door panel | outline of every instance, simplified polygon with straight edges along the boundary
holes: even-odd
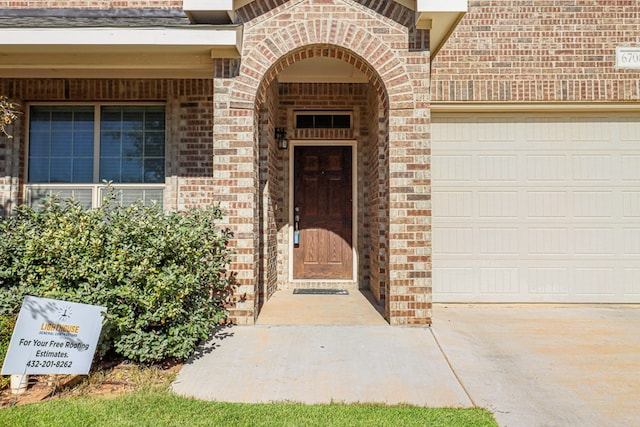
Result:
[[[294,245],[294,279],[353,279],[352,230],[352,147],[295,147],[294,160],[294,205],[298,210],[293,214],[300,216],[296,226],[300,234],[299,244]]]

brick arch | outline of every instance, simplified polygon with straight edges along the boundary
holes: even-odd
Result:
[[[302,47],[291,52],[279,60],[268,69],[258,89],[256,99],[256,105],[261,105],[265,98],[267,89],[269,86],[283,70],[294,63],[307,59],[318,57],[322,57],[338,59],[349,63],[369,77],[370,82],[379,95],[385,109],[388,105],[388,96],[385,86],[378,73],[369,66],[364,59],[345,49],[337,46],[329,45],[310,45]]]
[[[408,109],[414,107],[414,91],[404,64],[389,47],[381,39],[365,29],[349,22],[321,18],[299,22],[293,21],[289,25],[275,27],[269,37],[264,39],[248,52],[244,52],[237,79],[235,79],[231,93],[231,99],[239,105],[258,105],[264,98],[265,91],[269,84],[275,80],[279,72],[291,64],[308,58],[321,56],[334,58],[349,62],[368,76],[383,100],[385,107],[393,109]]]

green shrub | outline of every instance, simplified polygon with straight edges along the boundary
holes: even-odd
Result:
[[[24,296],[29,295],[107,306],[107,312],[99,348],[99,355],[113,354],[138,362],[156,362],[171,358],[185,358],[192,354],[199,341],[206,338],[214,325],[227,316],[223,306],[223,295],[227,288],[226,271],[229,261],[228,242],[232,234],[219,228],[215,225],[222,217],[218,207],[167,213],[156,205],[146,206],[139,204],[127,207],[118,206],[110,190],[99,209],[85,210],[74,200],[61,201],[53,197],[37,212],[27,207],[21,207],[16,215],[0,222],[0,315],[17,314]]]
[[[0,316],[0,367],[4,362],[15,324],[15,317],[11,316]],[[8,376],[0,376],[0,389],[2,389],[5,385],[9,383],[10,377]]]

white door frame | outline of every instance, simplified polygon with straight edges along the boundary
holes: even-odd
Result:
[[[358,157],[356,140],[290,140],[289,172],[289,181],[288,246],[289,250],[288,275],[288,282],[352,282],[357,283],[358,279],[358,254],[357,250],[358,244],[358,198],[359,198],[357,182],[358,172],[358,165],[357,161]],[[294,202],[294,172],[295,148],[303,146],[316,146],[320,147],[341,146],[348,146],[352,148],[352,255],[353,263],[352,279],[298,279],[294,280],[294,267],[293,256],[294,246],[293,242],[294,222],[294,214],[293,210]]]

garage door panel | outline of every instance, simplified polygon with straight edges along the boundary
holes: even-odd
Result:
[[[640,182],[640,155],[622,155],[622,180],[627,181]]]
[[[625,294],[628,295],[635,296],[640,298],[640,267],[630,267],[624,269],[624,273],[625,281],[624,279],[625,287]]]
[[[531,227],[528,231],[528,254],[531,255],[545,256],[554,255],[569,255],[569,247],[568,243],[569,229],[560,227],[554,228],[541,228]]]
[[[619,113],[620,117],[584,114],[574,115],[501,114],[499,118],[480,114],[465,120],[466,114],[434,115],[432,128],[433,176],[433,271],[434,301],[471,302],[640,302],[640,154],[640,121]]]
[[[472,169],[471,171],[472,157],[469,155],[460,155],[452,154],[450,155],[434,155],[432,158],[432,162],[438,164],[438,166],[432,170],[432,179],[442,182],[448,182],[452,183],[457,182],[470,182],[472,179]]]
[[[598,117],[592,115],[587,119],[579,115],[567,116],[567,122],[571,125],[566,127],[568,132],[567,139],[575,143],[590,143],[594,142],[609,143],[612,135],[616,130],[616,124],[611,121],[608,117],[604,116]]]
[[[519,216],[518,192],[514,191],[508,191],[494,190],[492,191],[478,191],[477,195],[478,197],[478,211],[477,216],[484,219],[491,218],[514,219]]]
[[[480,275],[479,288],[480,292],[487,295],[520,295],[520,281],[518,275],[518,267],[481,267],[479,270]]]
[[[561,119],[556,116],[547,116],[537,115],[535,119],[527,117],[523,118],[524,141],[533,143],[537,142],[548,143],[548,142],[561,143],[567,140],[569,130],[566,125],[566,121]]]
[[[623,217],[631,219],[634,218],[640,218],[640,191],[623,191],[622,194],[623,205],[622,209],[622,213]]]
[[[474,272],[472,268],[464,267],[453,267],[449,268],[445,267],[440,267],[435,269],[433,274],[438,277],[441,289],[448,294],[467,299],[472,299],[475,293],[474,290]]]
[[[576,303],[605,302],[614,303],[634,301],[640,296],[640,269],[634,264],[617,262],[605,264],[601,262],[583,261],[561,262],[548,260],[538,262],[538,267],[529,267],[506,261],[492,261],[491,266],[478,262],[472,262],[466,267],[459,267],[449,262],[439,262],[433,273],[434,283],[438,284],[437,302],[567,302]]]
[[[532,182],[549,182],[564,183],[567,179],[567,156],[558,154],[550,155],[528,154],[526,156],[527,168],[527,179]]]
[[[473,192],[469,191],[452,191],[442,192],[433,191],[432,195],[433,204],[438,204],[441,214],[449,218],[471,218],[473,213]]]
[[[494,154],[481,154],[476,157],[477,165],[477,180],[481,182],[486,181],[516,182],[518,178],[518,171],[517,156],[509,156]]]
[[[611,218],[614,214],[613,208],[614,204],[614,193],[611,191],[597,191],[593,190],[589,191],[582,190],[573,192],[573,216],[580,218]]]
[[[624,248],[624,255],[640,255],[640,227],[634,228],[626,227],[623,232]],[[636,279],[640,282],[640,274]]]
[[[575,227],[573,233],[575,244],[575,255],[588,255],[595,254],[611,256],[614,255],[614,228],[604,228],[588,227],[590,228]]]
[[[617,128],[619,141],[624,144],[639,144],[640,126],[640,121],[638,121],[637,115],[634,117],[628,117],[620,118],[617,123]]]
[[[528,278],[528,294],[546,296],[552,299],[559,298],[566,298],[569,294],[570,270],[565,267],[540,267],[536,268],[527,268]]]
[[[595,181],[610,182],[613,178],[613,163],[612,156],[608,155],[582,154],[572,155],[572,177],[574,181]]]
[[[434,230],[434,239],[439,242],[439,249],[441,254],[452,255],[471,255],[473,252],[473,231],[471,228],[457,227],[438,227],[438,229]]]
[[[575,272],[576,276],[575,281],[576,285],[575,290],[575,295],[578,297],[585,297],[585,300],[592,296],[610,295],[611,296],[615,295],[615,278],[614,269],[609,267],[603,267],[599,268],[595,267],[578,267]]]
[[[566,218],[568,215],[567,204],[569,195],[567,191],[549,190],[544,191],[527,191],[527,216],[530,218]]]
[[[482,255],[494,255],[498,254],[503,255],[517,255],[519,251],[518,249],[519,233],[517,228],[499,227],[480,227],[477,234],[480,242],[479,249],[479,253]]]
[[[498,142],[512,142],[517,140],[519,132],[517,123],[510,120],[505,121],[498,117],[486,117],[481,120],[479,120],[473,130],[476,137],[479,142],[489,142],[493,143]]]

